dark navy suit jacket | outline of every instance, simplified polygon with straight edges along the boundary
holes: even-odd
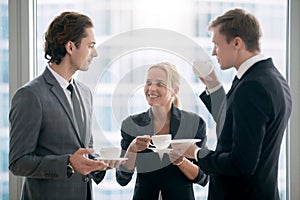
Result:
[[[287,82],[274,66],[272,59],[266,59],[255,64],[243,75],[236,86],[230,90],[226,96],[223,88],[210,95],[202,93],[200,97],[212,114],[217,124],[218,143],[215,151],[211,151],[204,157],[201,156],[201,151],[198,151],[199,165],[202,170],[210,175],[209,192],[208,199],[213,200],[222,200],[226,199],[231,200],[279,200],[277,183],[278,163],[281,143],[291,113],[292,105],[289,87]]]

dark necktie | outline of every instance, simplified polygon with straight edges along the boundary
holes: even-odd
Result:
[[[74,86],[72,84],[68,84],[70,85],[66,88],[71,92],[71,97],[73,105],[73,116],[75,117],[77,124],[80,135],[82,141],[84,141],[84,136],[83,125],[83,121],[81,112],[81,108],[78,97],[77,96],[75,91],[74,90]]]
[[[235,76],[233,81],[232,84],[231,88],[234,88],[237,84],[239,80],[240,79],[236,76]]]
[[[232,91],[238,83],[239,82],[239,78],[236,76],[235,76],[233,81],[232,82],[231,88],[230,89],[227,94],[228,97],[230,93],[231,94]]]

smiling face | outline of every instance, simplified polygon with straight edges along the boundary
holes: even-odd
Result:
[[[170,86],[170,85],[166,71],[160,68],[153,67],[148,70],[146,81],[144,88],[144,92],[147,100],[150,106],[157,105],[163,106],[167,108],[167,110],[170,110],[174,96],[174,91]]]
[[[95,33],[93,28],[86,28],[86,32],[87,36],[83,38],[82,39],[79,47],[77,48],[74,43],[74,47],[71,49],[74,49],[72,54],[71,57],[71,66],[72,66],[77,70],[87,71],[91,62],[93,58],[97,56],[97,52],[95,48]]]

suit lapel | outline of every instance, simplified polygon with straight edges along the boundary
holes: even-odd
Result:
[[[178,137],[176,138],[180,138],[181,137],[177,135],[179,129],[181,118],[181,114],[178,108],[176,108],[173,104],[171,110],[172,115],[171,113],[170,126],[170,132],[172,135],[172,139]]]
[[[262,60],[257,62],[246,71],[242,77],[238,80],[236,84],[234,84],[227,94],[227,98],[231,95],[240,83],[241,81],[242,83],[242,79],[243,79],[249,75],[250,74],[261,68],[262,65],[263,67],[264,68],[273,67],[274,65],[271,59],[269,58],[270,59]]]
[[[66,96],[63,90],[55,78],[47,68],[46,68],[43,74],[44,79],[45,77],[46,84],[47,82],[50,86],[51,84],[50,90],[54,95],[57,99],[65,111],[68,117],[71,122],[76,134],[76,136],[80,143],[83,148],[84,146],[80,138],[80,136],[73,118],[72,110],[70,106]]]
[[[84,124],[83,122],[84,127],[83,128],[83,132],[84,138],[82,138],[83,143],[86,144],[87,141],[84,141],[84,140],[86,137],[86,135],[85,135],[87,131],[87,110],[88,112],[87,108],[88,102],[89,102],[87,98],[88,98],[88,95],[84,95],[83,92],[83,90],[78,83],[78,80],[75,85],[77,92],[78,90],[78,95],[80,103],[82,108],[83,120]]]

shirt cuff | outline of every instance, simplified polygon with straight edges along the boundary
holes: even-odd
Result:
[[[198,162],[198,155],[197,157],[198,153],[198,150],[199,152],[200,148],[196,148],[198,149],[195,149],[194,153],[194,157],[197,162]]]
[[[210,89],[206,88],[206,94],[208,95],[213,93],[222,87],[222,84],[220,84],[216,86],[215,87]]]

